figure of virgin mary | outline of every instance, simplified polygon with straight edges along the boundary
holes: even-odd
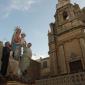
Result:
[[[20,27],[17,26],[13,34],[11,42],[13,54],[13,56],[15,60],[19,60],[21,53],[21,31]]]

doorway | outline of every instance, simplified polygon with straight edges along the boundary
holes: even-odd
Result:
[[[83,68],[81,60],[76,60],[78,61],[74,61],[69,63],[70,69],[70,73],[74,73],[79,72],[83,70]]]

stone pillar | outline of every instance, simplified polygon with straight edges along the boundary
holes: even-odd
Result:
[[[80,44],[82,51],[84,63],[84,70],[85,68],[85,40],[82,38],[80,38]]]
[[[60,75],[61,74],[67,73],[66,62],[65,58],[66,60],[64,53],[64,48],[62,44],[59,48],[59,49],[58,62],[60,71]]]
[[[51,76],[58,75],[57,62],[58,64],[57,60],[57,57],[55,51],[54,52],[50,54],[50,66]]]

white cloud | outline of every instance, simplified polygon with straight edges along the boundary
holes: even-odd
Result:
[[[10,14],[10,12],[6,12],[2,17],[3,18],[7,18]]]
[[[26,11],[30,10],[29,9],[32,5],[33,4],[36,2],[33,0],[11,0],[10,9],[13,10]]]
[[[27,12],[28,12],[30,8],[31,8],[34,3],[35,5],[35,0],[6,0],[9,2],[6,4],[2,3],[4,4],[0,4],[0,11],[1,9],[0,16],[2,16],[4,18],[8,17],[13,11],[17,11],[24,12],[22,11]]]

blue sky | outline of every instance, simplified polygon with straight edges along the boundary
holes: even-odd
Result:
[[[21,27],[23,32],[25,32],[27,36],[26,37],[27,42],[31,42],[32,44],[32,48],[33,54],[36,54],[36,56],[32,58],[40,58],[37,56],[48,56],[48,37],[47,35],[49,27],[49,23],[53,22],[54,21],[55,7],[56,9],[57,0],[0,0],[0,40],[3,41],[10,41],[13,33],[16,26],[20,26]],[[85,5],[85,0],[71,0],[73,4],[73,2],[75,2],[79,4],[80,4],[81,7],[84,7]]]

